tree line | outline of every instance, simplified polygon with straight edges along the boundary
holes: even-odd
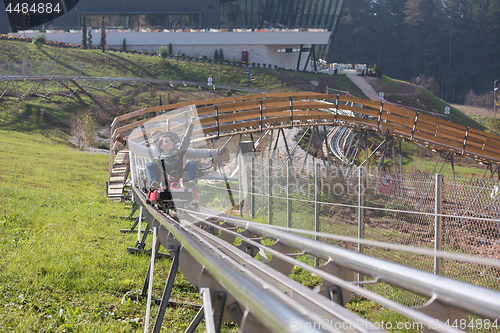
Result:
[[[328,62],[377,64],[386,76],[416,83],[417,76],[434,94],[450,102],[463,102],[466,94],[471,90],[478,94],[490,93],[493,102],[493,82],[500,77],[500,0],[345,0],[344,7],[328,58]]]

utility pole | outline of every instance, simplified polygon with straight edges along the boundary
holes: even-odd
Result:
[[[497,84],[497,80],[495,80],[494,83],[494,116],[496,119],[497,115],[497,93],[498,89],[496,85]]]

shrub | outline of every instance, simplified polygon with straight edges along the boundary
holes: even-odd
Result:
[[[76,137],[77,141],[77,148],[81,149],[92,146],[94,142],[95,133],[97,129],[97,125],[96,121],[92,115],[88,110],[87,112],[82,114],[78,115],[73,119],[71,128],[72,134]]]
[[[229,97],[233,96],[232,95],[232,91],[230,90],[226,92],[226,96]]]
[[[217,48],[214,53],[214,57],[213,57],[217,62],[219,59],[219,54]]]
[[[492,106],[494,102],[494,98],[493,97],[490,93],[481,95],[476,95],[472,89],[467,93],[466,92],[464,103],[466,105],[478,107],[490,107]]]
[[[276,65],[274,65],[274,68],[277,69],[279,67]]]
[[[377,64],[375,64],[374,67],[374,71],[376,76],[380,78],[381,78],[383,74],[382,73],[381,69],[379,68]]]
[[[84,13],[82,16],[82,45],[83,49],[86,49],[87,47],[87,23],[86,18]]]
[[[165,46],[161,46],[157,52],[157,54],[160,58],[164,59],[169,55],[169,51],[167,47]]]
[[[252,65],[253,68],[256,64],[255,63],[255,62],[252,62],[251,66]]]
[[[172,55],[173,53],[173,47],[171,43],[169,43],[168,50],[169,54]]]
[[[91,29],[88,29],[87,43],[88,47],[88,48],[92,48],[92,36]]]
[[[221,48],[219,52],[219,59],[220,61],[224,61],[224,56],[222,48]]]
[[[42,33],[40,34],[37,33],[34,38],[32,42],[33,44],[39,48],[46,43],[46,38],[45,34]]]
[[[124,37],[122,44],[122,50],[125,51],[127,50],[127,47],[126,40]]]
[[[103,15],[101,19],[101,38],[100,45],[102,49],[102,52],[105,52],[106,50],[106,38],[105,21],[105,16]]]
[[[262,64],[263,68],[266,68],[267,64],[266,66],[266,63],[264,63]]]

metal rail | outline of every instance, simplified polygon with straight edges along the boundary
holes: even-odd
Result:
[[[355,315],[344,308],[352,293],[359,294],[401,314],[422,325],[422,329],[441,332],[458,332],[450,325],[455,320],[469,320],[469,313],[492,320],[500,320],[500,293],[495,291],[435,275],[321,242],[274,229],[265,225],[202,208],[194,210],[189,205],[183,206],[179,205],[168,213],[156,209],[150,205],[140,187],[146,160],[130,154],[133,201],[141,207],[140,216],[144,215],[148,223],[147,230],[157,228],[159,241],[170,253],[173,259],[172,270],[167,281],[153,332],[159,332],[172,287],[177,265],[187,280],[203,291],[204,309],[198,314],[188,332],[194,331],[202,313],[209,324],[207,330],[218,332],[222,321],[235,321],[243,332],[281,332],[300,331],[308,323],[310,328],[330,332],[377,332],[382,328]],[[388,299],[360,286],[367,283],[373,284],[384,283],[425,297],[430,300],[417,310]],[[287,277],[295,265],[322,278],[324,282],[312,291]],[[170,130],[184,128],[182,123],[187,111],[181,111],[177,115],[168,119],[181,119],[177,122],[168,122]],[[302,255],[308,255],[323,265],[318,267],[310,266],[294,258]],[[361,274],[372,279],[354,282],[355,273]],[[148,232],[144,232],[142,242],[138,232],[138,242],[143,250]],[[255,259],[259,253],[261,260]],[[152,130],[147,124],[143,127]],[[242,241],[234,243],[237,238]]]
[[[234,313],[234,300],[248,319],[249,313],[264,327],[264,331],[279,332],[302,331],[298,327],[298,323],[318,323],[318,330],[330,332],[379,332],[380,327],[361,318],[343,308],[351,291],[360,294],[439,332],[457,332],[445,319],[466,318],[468,313],[493,320],[500,320],[500,293],[483,288],[417,270],[304,237],[273,229],[265,225],[202,208],[198,212],[178,209],[178,221],[148,205],[145,196],[140,190],[133,188],[134,196],[147,213],[146,218],[150,227],[160,227],[159,241],[172,253],[177,245],[181,247],[181,269],[187,279],[199,288],[210,286],[219,292],[227,293],[224,319],[236,321],[244,332],[255,332],[255,323],[248,330],[248,324]],[[423,313],[399,304],[360,287],[352,280],[354,271],[374,278],[373,283],[384,282],[430,298],[428,304],[420,309]],[[295,264],[325,279],[323,284],[315,290],[310,290],[287,277]],[[318,269],[291,258],[305,253],[323,260],[327,263]],[[274,245],[268,246],[262,245],[263,239],[268,239]],[[241,238],[242,242],[238,247],[233,245],[236,238]],[[253,258],[258,252],[262,256],[262,263]],[[274,258],[268,261],[266,252]],[[161,227],[165,228],[170,234],[161,231]],[[245,230],[238,233],[236,229]],[[442,316],[443,311],[448,317]]]
[[[491,290],[415,269],[349,250],[322,242],[318,242],[309,238],[274,229],[269,226],[238,218],[203,208],[200,213],[207,213],[211,217],[219,216],[222,221],[233,226],[245,229],[255,234],[268,238],[278,240],[283,244],[304,253],[321,258],[326,261],[332,260],[335,264],[371,277],[379,282],[385,282],[419,295],[434,299],[450,307],[456,307],[473,314],[483,317],[500,320],[500,292]]]

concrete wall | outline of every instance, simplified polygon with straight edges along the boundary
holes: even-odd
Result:
[[[299,53],[278,53],[278,49],[289,48],[299,48],[302,43],[304,47],[309,47],[313,44],[324,44],[328,42],[330,32],[159,32],[155,33],[127,32],[114,32],[106,32],[107,46],[121,49],[125,37],[128,49],[156,52],[163,45],[167,46],[172,42],[174,54],[183,54],[187,56],[200,57],[205,56],[212,58],[215,50],[223,49],[225,59],[241,61],[242,51],[247,51],[249,55],[249,62],[272,64],[287,68],[296,68]],[[46,33],[46,39],[54,41],[59,41],[74,44],[81,44],[81,31],[70,33]],[[98,45],[100,40],[100,32],[93,29],[92,34],[94,45]],[[301,70],[305,63],[308,53],[303,53],[301,60]],[[26,33],[27,37],[33,37],[36,33]],[[24,35],[23,32],[16,35]]]

